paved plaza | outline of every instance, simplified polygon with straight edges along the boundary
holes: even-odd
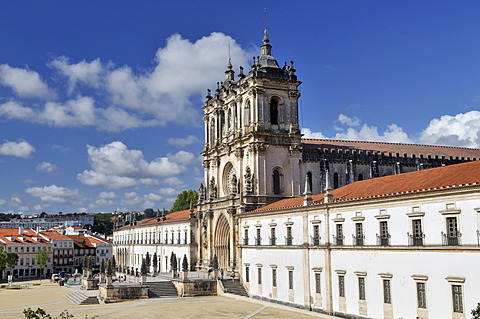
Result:
[[[22,289],[0,289],[0,318],[4,319],[23,318],[23,310],[30,307],[34,310],[41,307],[54,317],[58,316],[62,311],[67,310],[75,319],[96,318],[109,318],[113,319],[126,318],[179,318],[183,319],[192,318],[273,318],[277,319],[284,318],[320,318],[331,319],[336,318],[306,311],[263,302],[252,299],[229,298],[217,296],[211,297],[177,298],[160,298],[129,301],[109,304],[87,305],[80,306],[67,301],[63,296],[74,291],[73,288],[62,287],[47,280],[20,283],[27,285]]]

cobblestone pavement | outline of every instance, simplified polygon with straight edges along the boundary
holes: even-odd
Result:
[[[66,300],[63,296],[72,292],[72,288],[61,287],[46,280],[39,281],[21,282],[27,286],[22,289],[0,289],[0,318],[4,319],[23,318],[23,310],[30,307],[34,310],[41,307],[54,317],[58,316],[61,312],[67,310],[70,314],[74,315],[74,319],[97,318],[117,319],[124,318],[179,318],[183,319],[192,318],[233,318],[273,318],[277,319],[286,318],[316,318],[333,319],[334,317],[327,316],[249,299],[241,300],[218,296],[210,297],[178,298],[166,298],[129,301],[109,304],[87,305],[82,306],[73,304]]]

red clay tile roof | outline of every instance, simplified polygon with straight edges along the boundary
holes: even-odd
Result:
[[[480,185],[480,161],[470,162],[406,173],[382,177],[360,181],[341,187],[331,191],[333,198],[336,202],[395,195],[439,189]],[[304,196],[297,197],[281,200],[253,211],[251,213],[277,210],[294,207],[303,206]],[[311,195],[314,204],[323,204],[324,194]]]
[[[405,152],[409,158],[414,154],[418,157],[422,154],[426,159],[430,154],[432,157],[437,156],[440,158],[443,156],[448,159],[451,157],[468,158],[472,159],[473,158],[480,159],[480,149],[453,147],[429,145],[411,144],[393,143],[358,141],[330,140],[325,139],[301,139],[305,147],[310,147],[329,150],[334,149],[350,150],[373,151],[377,153],[382,153],[387,155],[391,152],[394,157],[398,152],[400,157],[404,157]]]
[[[36,232],[31,229],[25,229],[23,230],[24,234],[19,234],[19,229],[17,228],[0,228],[0,240],[6,243],[47,243],[47,241],[43,238],[36,234]],[[34,240],[33,237],[36,237],[40,239],[38,242],[38,240]],[[13,241],[8,238],[14,237]]]
[[[67,236],[62,234],[55,231],[44,231],[46,232],[41,232],[40,234],[51,239],[56,240],[70,240],[72,239]]]
[[[162,220],[160,216],[158,221],[156,217],[142,220],[137,223],[136,227],[141,226],[160,224],[172,222],[184,221],[192,219],[191,217],[190,219],[190,210],[182,210],[184,211],[179,211],[172,213],[166,215],[166,220]],[[119,229],[124,229],[130,227],[131,227],[131,225],[127,225],[122,227]],[[194,214],[196,211],[196,209],[194,209]]]

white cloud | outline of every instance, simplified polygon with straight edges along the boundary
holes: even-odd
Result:
[[[53,60],[49,65],[59,71],[68,78],[69,84],[68,93],[71,94],[74,90],[78,82],[86,84],[94,88],[99,88],[101,84],[102,79],[101,77],[104,72],[104,68],[99,58],[96,59],[90,62],[84,60],[77,63],[71,64],[69,62],[69,58],[62,56]]]
[[[471,111],[464,113],[460,113],[453,116],[447,115],[442,116],[438,119],[432,119],[426,129],[421,134],[419,141],[422,143],[463,147],[480,148],[480,111]]]
[[[31,187],[26,189],[26,193],[34,197],[40,198],[40,200],[44,202],[65,203],[81,198],[79,191],[75,189],[70,189],[65,187],[61,187],[54,185],[49,186],[37,187]]]
[[[116,194],[113,192],[102,192],[99,194],[99,198],[106,199],[111,199],[116,198]]]
[[[351,127],[359,126],[361,122],[357,117],[349,117],[343,114],[339,114],[338,119],[339,122],[344,125]]]
[[[38,164],[36,168],[39,171],[44,172],[50,174],[54,174],[57,172],[58,168],[54,164],[47,162],[42,162]]]
[[[171,196],[175,196],[179,193],[180,193],[179,191],[173,188],[162,188],[158,190],[158,193],[162,195]]]
[[[181,147],[185,147],[192,144],[199,143],[202,141],[197,137],[194,135],[190,135],[184,138],[171,138],[167,139],[167,143],[174,146],[181,148]]]
[[[102,186],[115,189],[134,186],[139,183],[154,184],[153,179],[176,176],[185,172],[187,168],[183,165],[188,159],[188,152],[180,153],[176,154],[179,159],[177,164],[166,157],[161,157],[149,162],[143,158],[143,153],[139,150],[129,150],[126,145],[119,141],[117,141],[97,148],[88,144],[87,151],[92,170],[87,170],[76,176],[83,183],[89,185]]]
[[[0,145],[0,155],[7,155],[19,157],[24,158],[29,158],[36,150],[32,145],[25,141],[21,141],[17,142],[8,141]]]
[[[17,96],[24,98],[30,98],[34,97],[43,98],[54,98],[55,96],[54,92],[49,89],[47,85],[41,80],[40,76],[37,72],[19,68],[11,67],[6,64],[0,64],[0,84],[11,88],[15,92]]]
[[[358,130],[351,127],[349,127],[346,131],[337,133],[333,139],[347,140],[370,141],[386,142],[401,143],[414,143],[403,130],[403,129],[395,124],[389,125],[387,129],[383,133],[379,133],[377,126],[369,126],[365,124]]]
[[[169,154],[168,156],[168,160],[175,163],[186,164],[193,164],[196,160],[196,158],[194,154],[192,153],[181,150],[181,151],[178,152],[174,154]]]
[[[138,207],[138,210],[142,210],[148,208],[160,207],[158,206],[166,200],[160,195],[155,193],[149,193],[142,195],[135,192],[126,192],[121,200],[121,204],[132,207]]]
[[[302,130],[302,134],[304,134],[303,138],[318,139],[327,139],[327,137],[320,132],[313,132],[311,129],[307,128],[303,128]]]
[[[177,34],[171,36],[167,41],[166,46],[158,49],[153,62],[154,66],[150,69],[135,69],[127,65],[116,67],[111,63],[102,63],[99,58],[89,61],[71,63],[67,57],[59,57],[50,62],[49,66],[67,79],[66,95],[76,94],[75,98],[54,102],[54,95],[41,80],[38,73],[25,69],[13,68],[7,65],[0,65],[0,82],[13,88],[20,98],[0,105],[0,115],[6,118],[26,121],[60,127],[92,126],[100,130],[117,131],[148,126],[158,126],[173,122],[184,124],[195,123],[200,117],[200,111],[192,105],[191,100],[203,95],[206,89],[215,85],[219,75],[224,71],[227,63],[227,52],[230,44],[231,59],[237,65],[249,65],[249,58],[254,53],[243,49],[231,37],[221,33],[213,33],[193,42],[183,38]],[[46,103],[23,106],[23,97],[37,97],[50,98]],[[183,140],[171,140],[178,145],[187,145],[196,141],[194,137],[188,137]],[[17,76],[7,77],[9,73]]]
[[[181,180],[177,177],[169,177],[171,178],[166,178],[162,180],[162,184],[170,186],[175,188],[176,189],[184,189],[186,186],[186,184]]]
[[[18,206],[22,204],[22,200],[17,196],[12,196],[10,199],[10,205],[14,206]]]
[[[4,205],[6,202],[6,200],[2,199],[0,199],[0,205]]]

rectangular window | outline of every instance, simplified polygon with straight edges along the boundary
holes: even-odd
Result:
[[[272,285],[273,287],[277,287],[277,271],[276,269],[272,269]]]
[[[415,246],[423,246],[423,235],[422,228],[421,219],[416,219],[412,220],[412,245]]]
[[[446,218],[447,226],[447,245],[451,246],[455,246],[459,245],[459,240],[460,234],[458,230],[458,222],[456,217],[448,217]]]
[[[272,227],[271,230],[270,244],[273,246],[276,245],[276,231],[275,227]]]
[[[258,278],[257,282],[260,286],[262,283],[262,268],[260,267],[258,267],[257,272],[258,273],[257,280]]]
[[[355,239],[355,245],[358,246],[363,246],[364,237],[363,230],[363,224],[361,223],[356,223],[355,226],[355,234],[356,232]]]
[[[320,280],[321,278],[320,273],[315,273],[315,292],[318,294],[322,293],[321,292],[321,285],[320,287],[321,282]]]
[[[319,225],[314,225],[313,230],[313,245],[317,246],[321,243],[320,242]]]
[[[289,270],[288,273],[288,279],[289,289],[293,289],[293,270]]]
[[[287,228],[286,245],[292,245],[292,238],[293,240],[292,233],[292,229],[290,226],[288,227]]]
[[[388,230],[388,222],[386,221],[381,221],[380,224],[380,245],[383,246],[388,246],[389,244],[389,240],[390,236]]]
[[[359,300],[365,300],[365,278],[363,277],[359,277],[358,280],[359,296]]]
[[[453,311],[459,313],[463,313],[463,307],[462,290],[462,286],[460,285],[452,285],[453,308]]]
[[[248,245],[248,230],[249,229],[245,228],[244,233],[244,245]]]
[[[343,225],[341,224],[336,224],[336,245],[341,246],[343,246],[343,241],[344,237],[343,232]]]
[[[245,269],[245,280],[248,284],[249,280],[249,266],[246,266]]]
[[[339,292],[339,296],[341,297],[345,297],[345,279],[343,275],[340,275],[338,278]]]
[[[424,282],[417,282],[417,294],[418,308],[426,309],[426,287]]]
[[[262,229],[258,228],[256,230],[256,244],[257,246],[261,245],[261,230]]]
[[[383,282],[384,301],[384,303],[390,304],[391,302],[391,291],[390,280],[388,279],[384,279]]]

